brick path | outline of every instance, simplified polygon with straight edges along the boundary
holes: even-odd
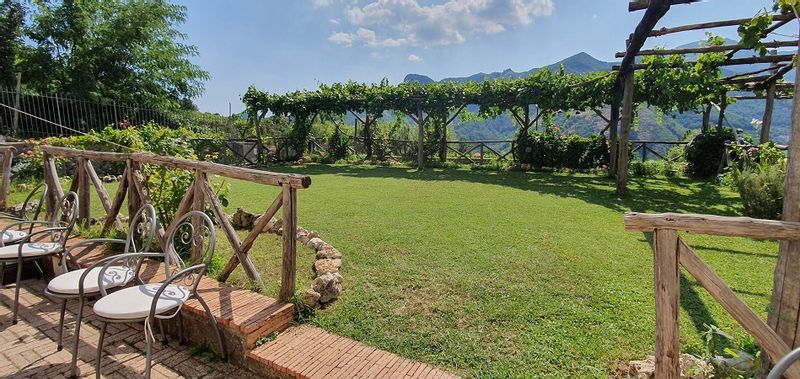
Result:
[[[69,301],[64,336],[65,349],[56,352],[59,314],[57,305],[42,295],[45,285],[40,279],[24,280],[20,295],[20,319],[17,325],[11,325],[14,284],[0,290],[0,378],[59,378],[68,376],[73,339],[74,317],[78,301]],[[208,362],[205,358],[191,356],[191,345],[181,346],[173,338],[166,347],[159,342],[154,343],[153,378],[176,378],[180,377],[197,378],[250,378],[255,376],[252,372],[234,365],[218,362]],[[109,378],[121,378],[142,377],[145,365],[145,348],[144,335],[141,324],[109,324],[105,343],[102,373]],[[99,325],[88,306],[81,330],[81,344],[78,364],[80,376],[94,376],[94,361],[99,335]]]
[[[413,361],[385,351],[373,348],[350,339],[335,335],[313,326],[302,325],[283,332],[273,341],[259,347],[248,353],[248,358],[259,362],[286,376],[296,378],[458,378],[458,377],[423,363]]]

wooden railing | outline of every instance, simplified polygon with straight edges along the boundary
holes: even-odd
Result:
[[[680,302],[680,284],[679,271],[680,265],[694,277],[725,310],[751,335],[774,364],[791,351],[790,346],[739,298],[709,266],[705,264],[677,233],[681,231],[703,234],[777,240],[800,240],[800,223],[794,222],[754,219],[745,217],[730,217],[690,214],[675,214],[671,213],[657,214],[626,213],[624,217],[625,229],[630,231],[653,232],[654,268],[656,307],[656,346],[655,361],[657,378],[680,378],[679,314]],[[794,364],[786,374],[787,378],[800,378],[800,367]]]
[[[151,202],[150,195],[141,173],[141,164],[148,164],[194,172],[194,180],[179,204],[176,215],[180,215],[192,210],[204,211],[207,200],[224,234],[230,243],[234,253],[220,275],[220,280],[225,281],[240,262],[248,278],[263,285],[261,277],[249,256],[249,252],[260,233],[279,209],[283,209],[282,266],[280,300],[287,301],[295,294],[296,252],[295,232],[297,225],[297,190],[309,187],[311,183],[310,176],[276,173],[172,157],[160,156],[150,153],[117,153],[79,150],[52,146],[41,146],[44,155],[44,172],[45,180],[51,190],[46,199],[48,209],[52,209],[64,192],[56,170],[55,157],[76,159],[77,163],[70,188],[79,194],[79,222],[87,222],[90,218],[90,187],[93,185],[106,212],[101,234],[106,234],[112,226],[120,230],[123,228],[119,215],[120,209],[127,196],[130,215],[134,214],[141,204]],[[207,174],[212,174],[281,188],[280,194],[267,208],[264,215],[245,238],[241,240],[230,223],[219,200],[208,179]],[[112,201],[94,169],[92,161],[106,161],[125,162],[125,169],[115,196]],[[166,233],[177,225],[169,224],[165,230],[161,224],[158,231],[160,245],[164,247]],[[194,256],[200,251],[193,251]]]
[[[634,140],[630,142],[632,147],[632,151],[634,154],[639,153],[642,161],[647,161],[650,154],[662,160],[668,160],[662,153],[655,150],[653,148],[654,145],[666,145],[670,146],[679,145],[685,145],[689,143],[685,141],[664,141],[642,140]]]

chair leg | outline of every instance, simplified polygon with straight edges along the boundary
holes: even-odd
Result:
[[[60,310],[60,314],[59,331],[58,336],[57,351],[61,351],[63,348],[63,339],[64,321],[65,317],[66,305],[67,300],[62,298]]]
[[[15,289],[15,297],[13,309],[13,314],[12,325],[16,325],[18,321],[19,296],[21,282],[22,270],[22,259],[18,259],[17,266],[17,273]]]
[[[168,345],[168,339],[167,334],[166,334],[164,329],[163,322],[161,319],[157,319],[157,320],[162,338],[161,342],[164,346]]]
[[[79,303],[79,307],[77,313],[76,323],[74,337],[74,347],[72,352],[72,356],[70,372],[70,378],[77,378],[77,362],[78,352],[80,340],[80,331],[83,314],[83,311],[85,303],[85,298],[81,296]]]
[[[152,345],[155,338],[152,334],[152,324],[149,318],[145,320],[145,330],[150,330],[151,333],[145,333],[146,339],[146,360],[145,375],[145,379],[150,379],[151,366],[152,362]],[[160,319],[159,322],[160,325]]]
[[[45,279],[45,274],[43,270],[39,264],[38,260],[34,260],[33,262],[39,274],[41,279]]]
[[[101,324],[97,355],[96,356],[96,379],[101,379],[101,362],[103,354],[103,348],[104,338],[106,331],[107,326],[107,322],[103,321]]]
[[[198,300],[203,307],[208,317],[212,327],[215,333],[218,344],[222,353],[222,357],[223,361],[227,360],[227,350],[222,338],[221,333],[219,329],[215,318],[205,301],[199,296],[194,297]]]

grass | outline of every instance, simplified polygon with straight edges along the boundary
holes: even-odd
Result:
[[[308,165],[273,169],[312,175],[312,187],[299,191],[299,224],[316,231],[344,254],[345,293],[338,301],[309,320],[327,330],[470,377],[551,376],[606,377],[621,360],[640,359],[653,352],[655,335],[652,258],[648,235],[623,231],[622,212],[630,210],[645,212],[687,212],[738,215],[737,195],[715,185],[680,179],[632,179],[629,196],[621,199],[613,196],[613,182],[604,176],[588,174],[493,172],[433,168],[422,172],[394,167]],[[770,295],[777,243],[744,239],[686,235],[687,241],[756,313],[765,318]],[[740,339],[746,334],[686,272],[681,273],[681,337],[683,351],[702,351],[701,333],[704,323],[715,324]],[[266,294],[277,295],[280,261],[279,242],[275,236],[262,236],[251,253],[267,284]],[[241,206],[252,212],[263,212],[277,194],[279,189],[232,180],[229,213]],[[308,285],[313,257],[309,249],[298,250],[299,289]],[[220,254],[229,255],[226,241],[220,239]],[[239,268],[232,279],[245,283]]]

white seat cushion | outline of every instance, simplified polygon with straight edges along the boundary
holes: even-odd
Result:
[[[3,244],[6,245],[19,242],[27,236],[27,232],[16,230],[7,230],[0,235],[0,239],[2,239]]]
[[[88,269],[81,269],[62,274],[51,280],[48,284],[48,290],[55,293],[68,294],[75,295],[79,294],[79,281],[81,276]],[[103,282],[106,289],[122,286],[130,282],[134,276],[134,270],[121,266],[110,266],[103,275]],[[84,290],[86,294],[90,294],[99,292],[98,279],[102,268],[99,267],[91,269],[84,280]]]
[[[61,250],[61,245],[57,243],[47,242],[34,242],[23,244],[22,251],[23,257],[34,257],[47,255],[55,253]],[[18,253],[19,245],[11,245],[9,246],[0,247],[0,259],[12,259],[18,257]]]
[[[155,293],[162,284],[160,283],[153,283],[126,288],[110,294],[98,300],[93,307],[94,313],[102,317],[112,319],[139,319],[148,317]],[[176,285],[168,285],[158,300],[156,307],[156,314],[161,314],[173,310],[184,303],[188,298],[190,294],[188,289],[184,287]]]

